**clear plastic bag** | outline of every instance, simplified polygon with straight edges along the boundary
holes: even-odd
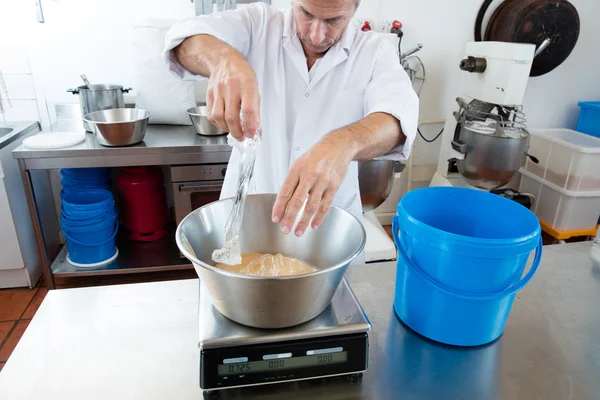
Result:
[[[241,225],[243,218],[244,206],[248,189],[252,176],[257,153],[261,140],[261,136],[259,132],[251,139],[247,138],[241,142],[228,135],[228,143],[239,150],[241,154],[238,181],[238,189],[234,204],[229,217],[226,223],[226,239],[225,246],[221,249],[214,250],[212,256],[213,262],[231,265],[238,265],[242,262],[239,236]]]

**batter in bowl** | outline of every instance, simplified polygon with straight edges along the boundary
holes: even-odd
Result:
[[[307,274],[317,271],[310,266],[294,258],[286,257],[281,254],[276,255],[256,253],[242,253],[242,263],[237,265],[232,266],[222,263],[217,263],[215,267],[231,272],[245,275],[262,276],[268,277],[271,276],[289,276]]]

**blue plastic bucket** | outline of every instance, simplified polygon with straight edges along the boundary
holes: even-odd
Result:
[[[74,191],[68,191],[63,193],[62,206],[63,211],[66,215],[70,215],[71,213],[86,212],[93,212],[95,211],[104,210],[109,207],[114,206],[114,199],[112,193],[106,190],[100,189],[88,189],[90,190]]]
[[[576,130],[580,132],[588,134],[600,138],[600,102],[579,102],[580,110],[580,114]]]
[[[502,336],[516,293],[528,284],[538,269],[542,253],[542,241],[539,237],[534,262],[527,275],[503,290],[486,294],[468,293],[450,288],[438,282],[426,274],[420,266],[413,262],[405,251],[402,241],[398,235],[398,227],[394,218],[393,223],[393,234],[398,250],[398,258],[394,305],[395,312],[405,324],[416,332],[434,341],[457,346],[477,346],[489,343]]]
[[[490,293],[499,291],[519,280],[523,273],[529,256],[538,244],[541,233],[539,221],[531,211],[519,204],[504,197],[473,189],[446,187],[430,187],[412,191],[406,194],[399,203],[394,221],[402,233],[405,252],[425,273],[436,281],[455,290],[471,293]]]
[[[116,218],[111,219],[106,219],[98,223],[83,226],[71,225],[63,219],[62,221],[62,229],[66,239],[69,252],[69,257],[74,263],[81,264],[94,264],[109,260],[116,252],[115,239],[118,229]]]
[[[110,219],[116,219],[117,215],[116,209],[111,206],[104,210],[100,210],[97,212],[91,213],[87,213],[81,212],[75,215],[68,215],[63,212],[61,214],[61,221],[65,223],[69,226],[83,226],[92,225],[100,223],[105,220]]]
[[[83,168],[79,169],[61,169],[61,177],[62,175],[61,183],[64,191],[87,189],[104,189],[108,190],[111,188],[112,184],[110,177],[110,169],[106,168]]]
[[[110,174],[110,168],[64,168],[60,170],[61,176],[81,179],[101,177],[108,177]]]

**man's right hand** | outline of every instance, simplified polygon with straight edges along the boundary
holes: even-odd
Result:
[[[228,133],[241,142],[246,137],[252,138],[260,130],[260,97],[256,75],[253,69],[241,53],[227,44],[210,35],[197,35],[185,39],[179,46],[174,49],[174,56],[185,68],[194,73],[209,77],[208,89],[206,95],[209,121]]]
[[[260,98],[256,74],[245,58],[239,54],[233,54],[219,62],[216,67],[211,73],[206,96],[209,113],[208,117],[211,122],[232,135],[236,139],[242,141],[246,137],[252,138],[258,131],[260,124]]]

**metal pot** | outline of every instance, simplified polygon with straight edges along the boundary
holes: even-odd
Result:
[[[214,267],[212,252],[225,244],[225,226],[233,204],[233,198],[211,203],[196,210],[183,219],[176,232],[176,241],[181,252],[192,262],[197,273],[209,293],[215,308],[229,319],[244,325],[261,328],[284,328],[304,323],[318,316],[329,304],[351,261],[357,257],[365,246],[366,234],[361,222],[350,213],[333,205],[323,224],[316,230],[309,229],[301,238],[281,233],[279,225],[271,223],[271,215],[276,196],[272,194],[248,195],[240,235],[242,251],[285,255],[299,259],[319,270],[311,274],[283,277],[263,277],[235,274]]]
[[[515,174],[520,168],[529,148],[529,134],[525,129],[500,128],[489,129],[469,122],[462,125],[460,137],[462,144],[461,152],[466,155],[463,160],[458,160],[457,164],[459,171],[470,185],[487,190],[497,189],[509,183]]]
[[[375,209],[385,202],[391,192],[394,180],[395,173],[402,172],[406,166],[398,161],[374,159],[375,160],[361,161],[358,164],[358,172],[359,186],[363,213],[368,212]]]
[[[107,146],[126,146],[136,144],[143,141],[148,123],[151,113],[143,109],[120,108],[114,109],[98,111],[84,115],[84,121],[91,126],[96,136],[96,140],[102,145]]]
[[[208,108],[205,106],[197,106],[199,107],[194,107],[187,110],[189,116],[198,134],[206,136],[215,136],[222,135],[227,133],[219,128],[213,124],[208,120]]]
[[[66,91],[80,95],[80,102],[82,117],[92,112],[125,107],[123,93],[127,93],[133,89],[129,88],[126,89],[118,85],[102,84],[89,85],[80,86],[76,89],[69,89]],[[84,119],[83,123],[86,130],[92,132],[92,128]]]

